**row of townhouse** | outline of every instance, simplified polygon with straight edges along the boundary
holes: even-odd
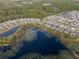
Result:
[[[19,26],[21,23],[37,23],[37,24],[45,25],[46,26],[51,28],[60,31],[61,33],[62,31],[66,33],[70,33],[71,35],[79,35],[79,31],[76,31],[75,27],[70,27],[71,26],[65,25],[61,23],[60,20],[62,21],[63,20],[63,18],[60,17],[58,16],[57,17],[54,16],[49,16],[47,19],[49,19],[45,21],[43,20],[42,22],[40,19],[36,19],[36,18],[20,18],[20,19],[11,20],[0,24],[0,30],[7,29],[7,28],[12,28],[16,26]],[[58,18],[57,18],[58,17]],[[65,20],[65,19],[64,19]]]
[[[73,36],[79,36],[79,31],[78,30],[79,30],[79,28],[77,28],[78,29],[77,32],[75,27],[68,26],[71,25],[71,23],[68,25],[62,24],[61,22],[58,21],[65,21],[65,20],[67,21],[67,19],[64,19],[64,18],[61,19],[60,17],[59,17],[55,19],[55,17],[54,16],[50,16],[47,18],[48,20],[45,23],[45,25],[56,30],[60,31],[61,33],[62,31],[66,33],[69,33],[70,35],[73,35]],[[75,26],[78,27],[78,26]],[[74,24],[74,22],[73,23]],[[64,22],[63,22],[64,23]],[[77,25],[78,25],[78,24]]]
[[[41,24],[42,23],[40,19],[30,18],[21,18],[19,19],[12,20],[2,23],[0,23],[0,30],[9,29],[19,25],[22,23],[36,23]]]

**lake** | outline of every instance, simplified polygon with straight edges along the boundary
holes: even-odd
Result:
[[[55,55],[53,56],[59,55],[59,52],[64,50],[68,51],[67,47],[62,43],[61,42],[59,39],[52,35],[48,32],[44,30],[34,27],[32,28],[30,28],[26,30],[26,34],[20,39],[22,44],[22,45],[19,50],[18,50],[14,56],[7,58],[10,59],[17,59],[21,58],[21,57],[31,53],[37,53],[44,56],[51,55]],[[17,42],[17,44],[18,44],[18,43]]]
[[[1,34],[0,33],[0,37],[9,37],[7,36],[11,35],[17,31],[17,29],[21,26],[16,26],[18,27],[15,27],[9,30],[8,31]]]

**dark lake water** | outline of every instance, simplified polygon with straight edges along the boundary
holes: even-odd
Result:
[[[9,30],[8,31],[1,34],[0,33],[0,37],[9,37],[7,36],[11,35],[16,32],[16,30],[21,26],[16,26],[18,27],[15,27]]]
[[[43,55],[58,55],[60,51],[65,50],[67,51],[68,50],[64,44],[62,44],[60,40],[52,35],[46,31],[42,30],[38,28],[31,28],[27,30],[25,36],[21,39],[22,41],[22,45],[20,49],[19,49],[13,57],[7,58],[10,59],[18,59],[23,56],[29,53],[37,53]]]

